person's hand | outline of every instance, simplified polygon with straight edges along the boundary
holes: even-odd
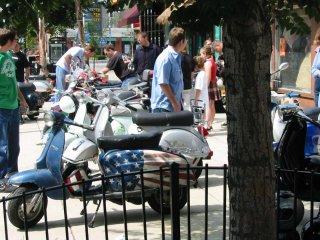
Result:
[[[21,101],[20,99],[20,105],[27,110],[28,108],[29,110],[29,107],[26,101],[24,100],[26,99],[22,99]]]
[[[181,111],[181,104],[176,100],[175,100],[172,105],[173,105],[174,111],[177,112]]]

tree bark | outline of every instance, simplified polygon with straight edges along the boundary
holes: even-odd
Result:
[[[223,29],[224,57],[225,57],[227,104],[228,136],[229,185],[230,199],[230,239],[250,239],[254,240],[261,239],[265,240],[276,239],[275,194],[275,188],[274,165],[271,142],[272,142],[271,121],[269,109],[270,99],[270,59],[272,48],[271,28],[265,1],[259,0],[254,3],[246,3],[251,6],[239,6],[239,16],[248,16],[244,18],[238,18],[236,13],[231,19],[225,21]]]
[[[85,45],[84,28],[83,17],[82,13],[81,4],[80,0],[75,0],[75,4],[76,14],[77,23],[80,35],[81,48],[82,47],[86,46]]]
[[[40,58],[41,72],[42,74],[47,75],[47,69],[46,52],[46,40],[45,25],[45,21],[43,17],[39,17],[38,19],[39,25],[39,54]]]

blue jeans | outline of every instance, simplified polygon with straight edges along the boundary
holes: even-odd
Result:
[[[55,88],[61,91],[64,90],[66,90],[68,88],[68,84],[65,81],[65,77],[68,73],[68,72],[64,70],[64,69],[59,66],[56,66],[56,83]]]
[[[121,89],[126,90],[128,89],[126,88],[130,82],[131,81],[135,80],[138,78],[134,76],[135,77],[129,77],[123,80],[122,82]]]
[[[320,90],[320,78],[318,77],[315,78],[314,87],[314,99],[315,107],[319,107],[318,103]]]
[[[169,110],[162,108],[154,108],[156,109],[152,109],[151,112],[154,113],[167,112],[171,112]]]
[[[20,151],[19,140],[19,108],[13,110],[7,109],[0,109],[0,179],[5,177],[5,175],[14,172],[18,172],[18,156]]]

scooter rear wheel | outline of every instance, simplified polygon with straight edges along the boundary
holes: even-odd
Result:
[[[164,214],[169,214],[170,212],[170,191],[164,191],[163,194],[162,206],[161,207],[160,197],[160,192],[157,192],[152,195],[148,200],[148,202],[151,208],[156,211],[156,212],[161,213],[161,208]],[[183,208],[186,205],[187,201],[187,188],[185,187],[179,189],[179,210]]]
[[[200,176],[203,170],[203,168],[198,168],[200,169],[194,169],[193,172],[195,179],[198,179]],[[202,159],[198,162],[197,166],[202,167],[203,167],[203,160]]]
[[[44,209],[46,209],[48,200],[46,194],[44,197],[42,193],[39,193],[25,196],[25,199],[27,212],[28,213],[24,214],[24,201],[22,195],[24,193],[37,190],[38,188],[35,186],[30,187],[19,187],[12,193],[8,196],[13,197],[20,196],[19,198],[13,199],[9,201],[8,206],[8,217],[11,223],[18,228],[23,229],[25,228],[25,214],[27,218],[26,227],[29,228],[37,224],[44,215]]]

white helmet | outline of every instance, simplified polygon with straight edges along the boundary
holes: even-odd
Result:
[[[68,113],[68,114],[73,113],[76,111],[78,103],[75,97],[69,95],[66,95],[62,96],[59,102],[59,105],[62,111]]]

